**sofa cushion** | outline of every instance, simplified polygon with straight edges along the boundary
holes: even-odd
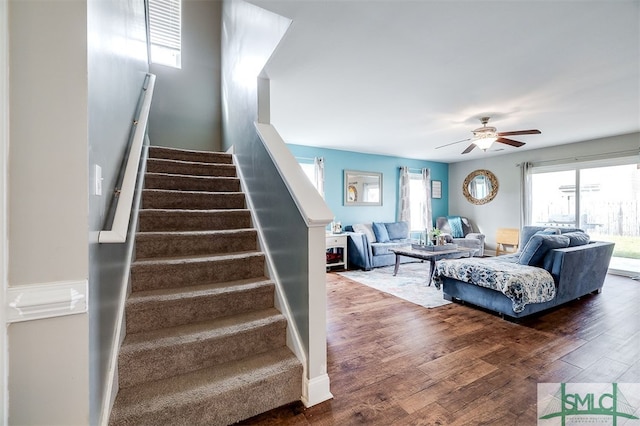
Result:
[[[548,235],[535,233],[529,240],[520,254],[518,263],[525,265],[536,266],[542,266],[546,255],[550,250],[558,248],[565,248],[569,246],[569,238],[563,235]]]
[[[354,232],[357,232],[362,233],[366,235],[369,243],[373,243],[377,241],[375,235],[373,231],[372,225],[371,223],[368,223],[364,224],[356,224],[352,225]]]
[[[590,240],[590,236],[584,232],[577,231],[571,232],[561,234],[569,238],[569,247],[572,247],[589,244]]]
[[[385,225],[386,224],[373,222],[372,226],[374,234],[375,234],[377,242],[383,243],[388,242],[389,242],[390,238]]]
[[[400,242],[395,242],[379,243],[380,242],[371,244],[372,253],[373,257],[378,256],[390,254],[394,254],[389,249],[398,248],[403,246],[407,246],[407,242],[404,243]]]
[[[384,223],[387,229],[388,235],[390,240],[396,240],[405,239],[409,238],[409,227],[407,222],[394,222],[390,223]]]

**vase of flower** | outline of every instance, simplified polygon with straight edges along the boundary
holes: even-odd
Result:
[[[436,228],[433,228],[432,230],[428,232],[429,238],[432,244],[433,245],[437,245],[438,239],[438,237],[440,237],[442,233],[440,229]]]

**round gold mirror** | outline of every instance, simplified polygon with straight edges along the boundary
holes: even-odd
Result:
[[[486,204],[487,203],[494,199],[498,191],[498,183],[497,179],[493,173],[487,170],[480,169],[472,172],[465,178],[463,185],[463,193],[465,197],[470,203],[478,205]]]

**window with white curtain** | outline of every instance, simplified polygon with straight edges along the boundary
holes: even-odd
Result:
[[[422,223],[422,215],[425,209],[425,194],[423,190],[422,177],[421,173],[415,173],[409,172],[410,186],[409,192],[410,196],[410,215],[411,221],[410,225],[411,231],[424,231],[424,227]]]
[[[150,62],[181,69],[181,0],[148,0],[149,51],[150,55]]]
[[[323,198],[324,198],[323,190],[320,189],[324,187],[324,178],[323,171],[319,170],[318,158],[306,159],[308,158],[297,158],[299,164],[307,177]]]

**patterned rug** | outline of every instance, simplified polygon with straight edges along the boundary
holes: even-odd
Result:
[[[338,274],[362,284],[395,296],[427,308],[436,307],[452,303],[443,299],[441,290],[436,289],[434,285],[427,286],[427,281],[430,270],[429,263],[409,263],[400,265],[398,273],[394,278],[393,273],[394,266],[376,268],[370,271],[355,270],[351,271],[338,272]]]

